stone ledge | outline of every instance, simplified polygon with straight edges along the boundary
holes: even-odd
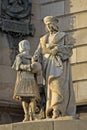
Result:
[[[59,120],[55,119],[57,120],[50,120],[52,119],[48,120],[37,121],[29,122],[25,122],[23,123],[21,122],[3,125],[0,126],[0,130],[87,130],[87,120],[66,120],[68,119],[64,120]]]

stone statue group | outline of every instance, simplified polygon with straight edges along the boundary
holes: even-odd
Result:
[[[40,38],[40,42],[33,56],[30,55],[30,44],[28,40],[23,40],[19,42],[19,54],[17,55],[13,65],[12,68],[16,70],[17,72],[17,77],[14,92],[14,98],[20,100],[21,100],[24,112],[24,120],[22,121],[26,121],[35,120],[37,113],[42,114],[40,113],[43,108],[44,113],[44,118],[49,118],[56,119],[54,118],[64,117],[68,116],[75,117],[76,112],[76,108],[74,92],[73,90],[71,72],[69,59],[72,54],[72,51],[73,45],[69,39],[67,34],[65,32],[61,32],[59,31],[58,22],[59,22],[57,18],[52,16],[46,16],[43,20],[46,27],[46,29],[47,33],[43,36]],[[42,71],[43,78],[45,81],[45,85],[41,87],[42,89],[42,93],[44,93],[44,96],[41,95],[37,80],[37,76],[41,74]],[[44,99],[45,103],[42,103]],[[42,105],[40,104],[44,104],[44,106]]]

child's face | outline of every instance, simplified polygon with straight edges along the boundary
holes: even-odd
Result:
[[[30,50],[30,46],[29,42],[28,42],[25,40],[24,40],[20,42],[19,45],[19,51],[20,53],[25,51],[29,51]]]

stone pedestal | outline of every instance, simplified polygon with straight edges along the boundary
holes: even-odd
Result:
[[[21,123],[23,122],[9,124],[7,125],[2,125],[0,126],[0,130],[87,130],[87,120],[60,120],[54,119],[56,120],[47,120],[37,121],[27,122]]]

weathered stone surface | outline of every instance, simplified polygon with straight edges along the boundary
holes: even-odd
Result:
[[[54,130],[77,130],[77,124],[75,120],[71,121],[73,120],[66,120],[64,121],[58,121],[60,122],[56,121],[54,123]]]
[[[74,83],[73,84],[75,95],[76,103],[79,104],[86,104],[87,102],[87,80],[85,81],[78,81]]]
[[[14,70],[12,70],[12,68],[8,66],[2,65],[0,65],[0,82],[5,83],[14,83],[15,82],[16,74]]]
[[[57,16],[64,15],[64,1],[60,1],[62,2],[56,2],[49,4],[41,6],[41,16],[42,18],[48,15]]]
[[[3,112],[1,114],[0,112],[1,121],[0,119],[0,124],[5,124],[12,123],[12,120],[10,115],[8,114],[10,113]],[[8,130],[9,126],[7,129]]]
[[[8,124],[10,125],[0,125],[0,130],[12,130],[12,124]]]
[[[11,66],[11,57],[10,59],[11,50],[8,48],[2,48],[1,46],[0,51],[0,64],[3,65],[7,65]]]
[[[80,113],[79,116],[80,114],[80,119],[84,119],[82,120],[86,119],[87,121],[87,113]]]
[[[40,3],[40,0],[32,0],[32,3],[36,3],[34,4]]]
[[[77,64],[72,66],[72,77],[73,81],[75,81],[87,79],[87,63],[82,63],[84,64]]]
[[[54,130],[59,130],[57,129],[62,130],[87,130],[87,125],[86,127],[87,123],[87,120],[75,120],[71,121],[73,120],[69,120],[67,121],[58,121],[60,122],[56,121],[54,123]]]
[[[75,15],[70,15],[59,18],[59,22],[60,20],[59,24],[60,30],[64,31],[76,29],[87,27],[87,21],[86,23],[87,19],[87,14],[86,16],[87,12],[80,12],[82,13],[73,14]]]
[[[0,48],[9,48],[8,40],[6,34],[5,34],[1,32],[0,33]]]
[[[49,2],[49,3],[54,2],[55,2],[55,1],[56,0],[42,0],[39,0],[41,4],[45,4]],[[57,2],[60,1],[65,1],[63,0],[57,0],[56,1]]]
[[[33,38],[28,38],[31,44],[31,48],[32,48],[30,51],[31,55],[33,55],[35,50],[36,50],[37,46],[38,46],[39,40],[40,39],[38,35],[37,37],[36,34],[33,40]],[[39,30],[38,29],[38,31],[39,31]]]
[[[35,3],[33,4],[32,5],[32,14],[34,14],[33,19],[34,17],[36,22],[37,19],[40,19],[40,12],[41,14],[40,9],[40,4]]]
[[[78,125],[77,130],[87,130],[87,120],[80,120],[76,122],[78,123],[77,127]]]
[[[73,54],[70,59],[71,64],[74,63],[76,63],[76,56],[77,56],[76,52],[76,48],[73,49]]]
[[[28,26],[29,28],[29,23],[16,21],[14,20],[3,19],[2,24],[2,30],[8,32],[8,31],[13,32],[27,34],[29,34],[29,30]],[[10,27],[10,25],[11,25],[11,26]]]
[[[35,32],[36,30],[33,40],[36,39],[34,38],[39,36],[40,38],[41,34],[41,22],[38,18],[36,21],[36,18],[31,19],[33,20],[33,23],[35,27]],[[30,38],[30,37],[29,36],[29,38]]]
[[[12,125],[12,130],[24,130],[26,127],[26,130],[53,130],[53,122],[51,121],[35,121],[37,122],[32,122],[28,123],[30,122],[24,123],[17,123],[19,124],[16,123]]]
[[[40,3],[43,4],[49,2],[53,2],[55,0],[40,0]]]
[[[77,101],[78,96],[77,93],[78,93],[77,82],[73,83],[73,85],[75,96],[76,103],[78,103],[78,99]]]
[[[46,121],[48,120],[44,121],[39,121],[29,122],[21,123],[17,123],[6,125],[2,125],[0,126],[0,130],[22,130],[26,129],[27,130],[32,130],[30,129],[35,130],[87,130],[87,120],[64,120],[60,121],[56,119],[57,120],[52,120]]]
[[[65,14],[73,13],[82,11],[87,10],[87,0],[65,0]]]
[[[0,100],[4,100],[3,99],[8,101],[12,101],[13,100],[13,96],[14,88],[15,84],[9,83],[0,83]]]
[[[73,54],[71,58],[71,64],[74,63],[86,62],[87,60],[87,53],[86,55],[87,50],[87,46],[85,45],[86,46],[81,46],[73,49]]]
[[[77,62],[83,62],[87,61],[87,52],[86,54],[87,50],[87,46],[80,46],[82,47],[78,47],[77,50]]]
[[[70,32],[70,34],[74,40],[73,42],[75,47],[76,46],[87,44],[87,28],[83,28],[85,29],[81,29],[76,31]]]
[[[77,92],[77,102],[80,103],[84,103],[82,104],[87,103],[87,81],[84,81],[76,83],[78,84],[77,87],[78,91]]]

